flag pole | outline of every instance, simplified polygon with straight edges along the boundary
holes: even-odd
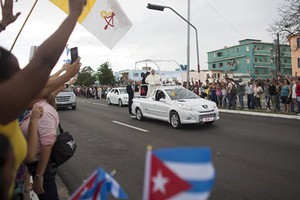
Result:
[[[18,38],[22,31],[24,27],[32,12],[38,1],[39,0],[36,0],[29,13],[27,16],[27,17],[24,22],[14,41],[10,49],[10,53],[14,47],[15,44],[18,39]]]
[[[144,181],[143,198],[143,200],[148,200],[149,198],[150,181],[149,178],[150,180],[151,159],[152,151],[152,147],[153,146],[149,145],[147,147],[146,159],[145,164]]]

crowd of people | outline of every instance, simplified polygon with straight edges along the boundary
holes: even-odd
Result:
[[[244,82],[242,79],[236,80],[226,77],[220,81],[221,80],[215,80],[211,82],[209,80],[205,80],[205,82],[191,80],[189,84],[189,89],[201,97],[215,102],[219,108],[234,110],[238,109],[242,110],[246,109],[251,110],[264,110],[271,112],[293,113],[299,115],[300,97],[300,77],[298,77],[296,72],[295,76],[283,76],[279,75],[277,78],[267,79],[251,79]],[[162,81],[160,76],[156,74],[155,70],[153,68],[150,72],[140,74],[143,80],[132,83],[135,87],[134,92],[140,92],[142,97],[143,96],[149,97],[153,89],[158,86],[169,84],[181,85],[187,89],[187,82],[183,82],[183,84],[176,82]],[[105,99],[107,94],[112,87],[126,87],[122,85],[116,85],[112,86],[79,87],[74,88],[74,92],[79,96],[83,96],[89,98]]]
[[[189,89],[203,98],[213,101],[217,104],[219,108],[226,108],[234,110],[237,109],[237,101],[239,105],[238,109],[261,110],[264,108],[268,111],[299,114],[300,102],[300,77],[294,76],[278,76],[277,78],[267,79],[260,79],[245,81],[241,79],[236,81],[231,78],[225,78],[224,81],[218,81],[209,82],[207,79],[204,84],[200,81],[191,81],[190,87]],[[186,84],[184,84],[185,88]]]
[[[80,69],[80,57],[72,64],[66,64],[56,73],[51,76],[49,75],[63,52],[67,42],[86,3],[86,0],[69,0],[69,14],[54,33],[41,44],[37,49],[30,62],[21,70],[19,66],[17,57],[5,48],[0,47],[0,91],[1,95],[0,102],[0,200],[23,199],[25,194],[31,187],[41,200],[59,200],[55,181],[56,169],[50,157],[52,148],[56,140],[56,136],[59,122],[59,117],[55,108],[54,97],[59,91],[63,90],[67,81],[75,82],[72,78],[76,76]],[[0,23],[0,32],[5,31],[8,25],[14,22],[21,13],[13,14],[13,8],[14,0],[1,0],[2,14],[2,19]],[[33,184],[30,183],[30,175],[33,179]]]

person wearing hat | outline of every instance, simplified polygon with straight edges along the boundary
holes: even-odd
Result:
[[[161,78],[160,76],[156,74],[155,69],[151,69],[151,74],[150,74],[147,76],[145,81],[148,85],[147,97],[151,97],[150,96],[152,92],[156,87],[156,86],[160,86],[161,84]]]

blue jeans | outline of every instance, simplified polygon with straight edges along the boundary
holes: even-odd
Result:
[[[244,109],[244,102],[243,98],[244,96],[243,92],[239,92],[238,95],[238,97],[241,109]]]
[[[49,162],[47,166],[43,176],[44,180],[43,186],[45,193],[41,195],[38,195],[39,199],[42,200],[59,200],[56,183],[55,181],[55,177],[57,173],[57,170],[53,163]],[[33,163],[27,164],[28,169],[30,172],[33,178],[33,180],[35,176],[38,163],[39,162],[35,162]]]
[[[247,94],[247,103],[248,109],[254,109],[254,94]]]

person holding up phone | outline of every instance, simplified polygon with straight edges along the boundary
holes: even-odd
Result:
[[[52,69],[60,57],[82,11],[84,6],[86,5],[86,0],[69,0],[69,14],[56,31],[40,45],[32,59],[24,69],[20,70],[19,64],[17,58],[9,51],[0,46],[1,57],[0,58],[0,94],[6,94],[1,96],[0,101],[0,134],[7,136],[12,145],[14,154],[16,160],[14,170],[14,178],[16,174],[16,171],[25,158],[27,150],[25,139],[19,127],[17,118],[26,108],[26,107],[44,87],[49,78],[49,75]],[[12,196],[14,187],[13,182],[9,187],[9,199]],[[13,4],[13,0],[6,0],[4,4],[9,3]],[[8,13],[12,13],[12,5]],[[4,13],[2,9],[2,16]]]
[[[73,47],[75,48],[71,48],[70,52],[71,50],[71,63],[69,64],[73,64],[78,58],[78,47]]]

